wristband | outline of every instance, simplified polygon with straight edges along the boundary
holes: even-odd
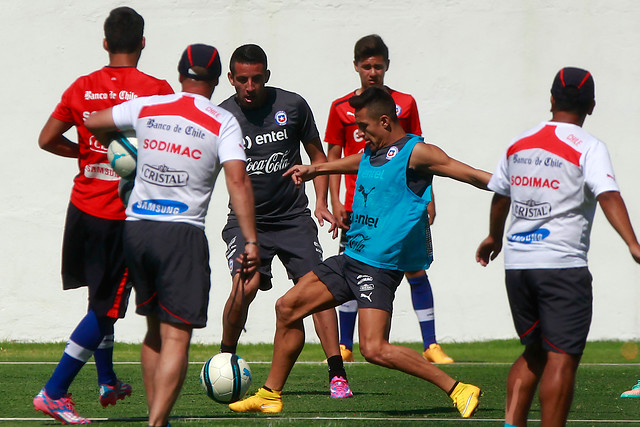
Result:
[[[258,243],[259,242],[253,241],[247,241],[246,243],[245,241],[245,246],[248,245],[252,244],[253,245],[259,246]]]

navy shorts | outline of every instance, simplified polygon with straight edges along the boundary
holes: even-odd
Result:
[[[70,202],[67,212],[64,232],[62,254],[62,275],[63,289],[73,289],[88,286],[88,308],[96,313],[100,317],[122,318],[125,314],[131,290],[131,283],[128,277],[123,250],[123,237],[124,221],[103,219],[83,212]]]
[[[127,221],[125,225],[124,244],[125,254],[134,283],[136,294],[137,313],[145,316],[156,315],[162,322],[188,325],[194,328],[206,327],[210,287],[209,245],[203,230],[190,224],[154,221]]]
[[[373,308],[383,310],[391,313],[393,309],[393,303],[396,290],[405,274],[401,271],[377,268],[351,258],[345,255],[337,255],[329,258],[312,270],[327,287],[339,304],[353,299],[357,300],[358,308]]]
[[[580,268],[552,269],[506,270],[505,278],[510,307],[516,330],[522,343],[527,346],[539,341],[547,351],[579,355],[583,353],[592,318],[592,277],[587,267]]]
[[[318,229],[310,215],[302,215],[272,223],[256,223],[261,261],[258,271],[260,275],[260,290],[267,290],[271,288],[272,269],[271,267],[274,256],[278,257],[286,269],[289,278],[295,282],[321,262],[323,257],[322,248],[318,239]],[[234,218],[228,222],[222,232],[222,237],[227,246],[226,256],[231,275],[234,276],[241,265],[235,260],[244,252],[245,239],[237,222]]]

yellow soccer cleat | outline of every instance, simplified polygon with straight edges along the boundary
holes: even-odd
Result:
[[[439,363],[443,364],[450,363],[454,363],[454,360],[446,354],[445,354],[440,345],[436,343],[432,343],[422,354],[424,358],[428,361],[432,363]]]
[[[273,413],[282,412],[283,404],[281,396],[281,391],[268,391],[261,387],[253,396],[240,401],[229,404],[230,409],[235,412],[252,412]]]
[[[473,385],[459,382],[454,389],[450,396],[453,402],[453,404],[459,411],[463,418],[470,418],[476,411],[479,404],[479,398],[481,397],[482,393],[481,389]]]
[[[353,352],[347,348],[346,349],[346,345],[340,344],[340,353],[343,360],[343,362],[354,362]]]

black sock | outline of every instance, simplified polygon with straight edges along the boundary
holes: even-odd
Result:
[[[237,348],[237,344],[232,346],[226,345],[223,343],[221,343],[220,348],[220,352],[223,353],[229,353],[236,354]]]
[[[265,385],[263,385],[262,388],[269,392],[273,392],[274,391]]]
[[[347,376],[344,367],[343,360],[340,354],[327,358],[327,360],[329,371],[329,380],[337,376],[343,377],[347,381]]]
[[[453,386],[448,393],[449,397],[451,394],[459,383],[459,381],[456,381]]]

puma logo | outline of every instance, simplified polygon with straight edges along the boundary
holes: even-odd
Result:
[[[367,193],[364,188],[363,185],[359,185],[358,189],[356,190],[359,192],[363,195],[364,200],[364,204],[365,208],[367,204],[367,199],[369,194],[376,188],[374,187],[372,187]]]
[[[360,296],[362,298],[366,298],[371,303],[372,303],[372,299],[371,298],[372,293],[371,291],[368,295],[364,293],[361,293]]]

